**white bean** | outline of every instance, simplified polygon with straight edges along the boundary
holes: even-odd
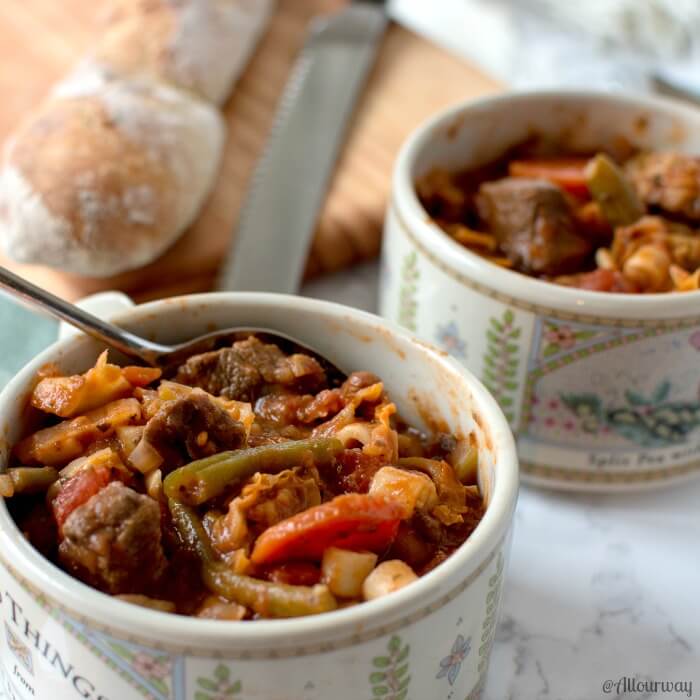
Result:
[[[369,575],[365,580],[362,589],[364,600],[370,600],[381,597],[398,590],[418,579],[418,577],[410,567],[404,562],[400,560],[388,560],[378,565]]]
[[[322,581],[326,583],[333,594],[343,598],[359,598],[362,593],[362,586],[366,578],[375,566],[377,559],[377,555],[369,552],[355,552],[334,547],[330,547],[324,551],[322,563]]]

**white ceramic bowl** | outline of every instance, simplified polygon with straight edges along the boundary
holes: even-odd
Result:
[[[78,582],[39,555],[25,540],[10,517],[4,503],[0,503],[0,592],[3,623],[0,664],[9,696],[18,700],[130,700],[143,697],[160,700],[354,700],[365,697],[419,700],[480,697],[495,629],[517,490],[517,462],[511,433],[497,404],[477,380],[446,355],[372,315],[330,303],[266,294],[213,294],[168,300],[137,307],[119,316],[117,321],[133,330],[164,342],[178,341],[209,330],[234,325],[269,327],[298,337],[348,370],[367,369],[379,374],[407,420],[426,427],[422,415],[464,434],[475,431],[480,453],[480,481],[488,502],[487,514],[467,542],[441,566],[412,585],[388,597],[329,614],[294,620],[235,623],[194,619],[147,610],[108,597]],[[25,367],[0,395],[0,468],[21,430],[24,405],[38,367],[55,360],[64,371],[82,371],[91,366],[101,346],[82,336],[60,341]]]
[[[495,266],[449,238],[430,220],[415,194],[415,180],[434,167],[456,170],[485,164],[534,134],[544,134],[574,148],[595,150],[623,137],[640,148],[668,148],[700,154],[700,110],[668,99],[593,92],[552,91],[508,94],[455,106],[432,118],[412,135],[399,155],[394,171],[392,199],[386,219],[380,313],[441,346],[482,379],[502,406],[516,435],[523,478],[544,485],[582,489],[628,489],[661,484],[700,473],[700,293],[639,295],[608,294],[562,287]]]

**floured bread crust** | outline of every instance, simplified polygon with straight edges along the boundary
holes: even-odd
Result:
[[[180,91],[144,80],[104,82],[94,75],[89,79],[66,84],[25,123],[7,146],[6,165],[0,180],[0,238],[8,255],[18,261],[45,264],[87,276],[107,276],[148,263],[168,248],[192,221],[213,183],[224,141],[224,127],[217,109]]]
[[[113,10],[107,17],[103,34],[89,60],[105,69],[122,75],[147,76],[193,92],[204,99],[219,104],[225,100],[256,42],[271,8],[272,0],[116,0]]]
[[[223,119],[216,106],[223,103],[266,22],[273,0],[113,0],[112,11],[107,15],[94,50],[52,93],[7,143],[0,181],[0,245],[9,256],[20,262],[43,264],[85,276],[108,276],[150,263],[175,241],[193,221],[210,190],[219,165],[225,137]]]

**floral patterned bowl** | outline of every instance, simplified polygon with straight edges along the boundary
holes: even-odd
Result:
[[[555,92],[511,93],[450,108],[420,127],[406,143],[395,165],[392,200],[386,219],[380,313],[436,343],[480,377],[500,403],[516,436],[523,479],[543,485],[576,489],[629,489],[662,484],[700,474],[700,293],[639,295],[606,294],[556,286],[494,265],[450,239],[428,218],[415,193],[414,181],[435,166],[451,170],[484,164],[534,134],[552,137],[573,148],[594,150],[623,138],[640,148],[668,148],[700,154],[700,110],[671,100],[593,92]]]
[[[309,618],[236,623],[187,618],[145,609],[108,597],[80,583],[44,559],[27,543],[0,500],[0,682],[11,700],[137,700],[356,700],[371,697],[395,700],[475,699],[481,696],[497,618],[517,491],[517,462],[512,437],[502,412],[483,386],[451,358],[374,316],[338,305],[305,299],[263,294],[212,294],[162,301],[135,308],[117,317],[118,322],[137,332],[164,342],[174,342],[210,330],[234,325],[270,327],[298,337],[348,370],[368,369],[381,376],[406,419],[427,428],[426,419],[451,431],[475,434],[480,455],[479,479],[488,504],[486,515],[467,542],[455,554],[429,574],[395,594],[351,608]],[[66,371],[82,371],[91,366],[101,346],[83,336],[63,339],[25,367],[0,396],[0,470],[6,461],[9,448],[21,430],[26,397],[39,367],[50,360]]]

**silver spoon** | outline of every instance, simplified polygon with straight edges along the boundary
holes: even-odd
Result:
[[[345,377],[344,373],[319,353],[301,343],[293,337],[266,328],[236,327],[215,331],[176,345],[166,345],[145,339],[115,325],[101,319],[33,284],[0,266],[0,286],[22,301],[40,309],[131,357],[139,360],[148,365],[162,369],[166,372],[180,364],[190,356],[214,349],[224,341],[251,334],[262,335],[264,340],[285,346],[291,345],[295,351],[313,355],[330,375]]]

